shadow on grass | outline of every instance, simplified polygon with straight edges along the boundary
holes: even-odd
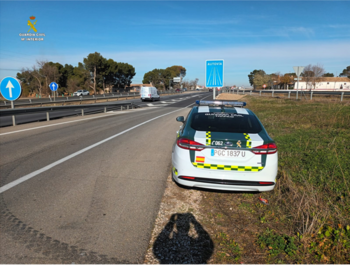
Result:
[[[157,238],[153,246],[153,252],[161,264],[181,264],[188,263],[203,264],[208,262],[214,250],[214,245],[212,240],[209,235],[191,213],[181,214],[177,213],[172,215],[169,221]]]

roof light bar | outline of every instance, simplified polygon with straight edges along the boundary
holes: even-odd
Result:
[[[246,102],[229,101],[213,100],[197,100],[196,103],[197,105],[202,106],[224,106],[241,107],[246,106]]]

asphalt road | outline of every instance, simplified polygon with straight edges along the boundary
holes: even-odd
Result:
[[[130,102],[136,105],[141,106],[152,106],[163,105],[161,106],[169,105],[175,103],[171,100],[183,99],[183,98],[198,94],[198,93],[186,93],[173,95],[167,96],[169,95],[161,95],[161,101],[151,102],[141,102],[140,98],[116,101],[118,103],[126,102]],[[15,115],[16,124],[22,124],[32,122],[43,121],[47,121],[46,112],[38,112],[32,113],[19,115]],[[78,103],[76,109],[53,111],[49,113],[50,119],[56,119],[69,116],[76,116],[81,115],[81,107],[80,109]],[[12,126],[12,116],[4,116],[0,118],[0,127]],[[93,107],[93,103],[91,108],[84,108],[84,115],[86,115],[104,111],[104,107]],[[108,108],[109,111],[114,108]]]
[[[142,263],[149,241],[154,222],[165,187],[166,180],[171,168],[171,150],[180,124],[174,120],[178,116],[187,114],[195,100],[202,98],[211,99],[211,93],[199,93],[190,98],[167,105],[91,115],[87,117],[74,117],[47,122],[27,124],[0,129],[0,227],[1,231],[0,244],[0,263]]]

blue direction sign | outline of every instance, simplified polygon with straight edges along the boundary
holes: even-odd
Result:
[[[206,87],[223,87],[224,81],[224,61],[222,60],[207,60],[206,63]]]
[[[22,90],[21,91],[21,86],[18,80],[12,77],[7,77],[3,78],[0,84],[0,91],[2,95],[6,100],[13,101],[19,98],[21,94]]]
[[[49,86],[52,91],[57,91],[58,87],[58,84],[54,82],[51,82]]]

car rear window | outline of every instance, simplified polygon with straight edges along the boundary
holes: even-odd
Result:
[[[200,131],[227,132],[238,133],[259,133],[262,129],[261,125],[255,116],[222,112],[210,112],[206,113],[195,113],[192,115],[191,122],[190,126],[195,130]]]

